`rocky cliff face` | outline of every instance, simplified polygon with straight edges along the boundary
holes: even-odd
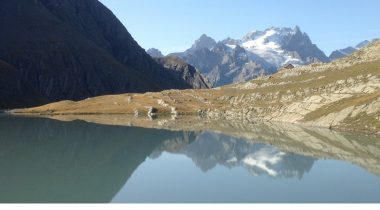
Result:
[[[266,75],[275,73],[277,69],[289,64],[302,65],[318,62],[328,62],[329,58],[312,42],[307,34],[302,32],[299,27],[292,28],[277,28],[273,27],[262,31],[252,31],[239,40],[228,38],[218,43],[210,37],[203,35],[196,41],[191,48],[181,53],[173,53],[172,55],[181,57],[186,61],[200,70],[214,86],[220,86],[234,83],[245,82],[264,74]]]
[[[217,44],[215,40],[208,36],[204,34],[199,38],[199,39],[195,41],[191,48],[186,51],[186,54],[190,54],[198,50],[203,49],[211,49]]]
[[[20,0],[18,1],[0,1],[0,11],[1,15],[0,26],[3,30],[0,34],[0,59],[12,66],[20,77],[20,82],[38,95],[51,102],[65,99],[78,100],[99,95],[132,92],[158,91],[166,89],[181,89],[192,88],[176,72],[158,65],[134,40],[125,28],[113,14],[97,0]],[[35,103],[23,103],[19,106],[28,106],[35,105]],[[40,102],[37,98],[34,102]]]
[[[165,68],[173,71],[176,72],[178,77],[183,79],[186,83],[196,89],[211,88],[211,85],[197,69],[180,58],[176,56],[167,56],[165,57],[158,49],[152,48],[148,50],[147,49],[147,53],[159,64]]]
[[[161,51],[155,48],[151,48],[146,51],[152,58],[159,58],[164,57],[164,56]]]
[[[151,93],[143,95],[136,94],[101,97],[76,103],[72,102],[62,102],[32,109],[13,111],[19,113],[60,114],[101,113],[126,113],[142,115],[153,114],[148,110],[155,110],[154,114],[164,113],[173,115],[188,114],[194,114],[215,119],[237,119],[253,121],[261,120],[294,123],[333,128],[339,128],[380,134],[380,40],[364,48],[345,58],[326,64],[322,63],[282,70],[271,76],[262,77],[245,83],[207,90],[166,91],[159,93]]]
[[[202,72],[214,87],[222,86],[223,85],[248,81],[262,75],[273,73],[275,72],[275,68],[271,67],[266,61],[256,56],[255,61],[252,60],[252,56],[242,47],[238,46],[232,49],[222,43],[218,43],[211,50],[206,48],[194,51],[193,53],[183,58],[186,60],[186,61],[195,66]]]
[[[206,89],[211,87],[209,83],[203,77],[199,71],[194,67],[188,64],[180,58],[172,56],[166,56],[168,57],[155,58],[156,61],[161,65],[168,69],[170,69],[177,72],[179,77],[180,77],[190,85],[196,89],[202,89],[206,88]]]

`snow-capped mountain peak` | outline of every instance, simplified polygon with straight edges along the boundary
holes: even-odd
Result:
[[[249,33],[242,38],[243,43],[244,42],[252,40],[261,39],[263,37],[267,38],[267,41],[269,41],[277,43],[281,45],[285,43],[289,38],[289,37],[301,32],[299,27],[297,25],[294,29],[286,27],[281,28],[277,27],[271,27],[263,31],[254,30]]]
[[[273,27],[269,28],[264,31],[259,31],[255,30],[249,33],[242,38],[241,44],[246,50],[251,52],[263,58],[274,65],[276,68],[289,64],[300,65],[305,63],[302,59],[293,52],[290,52],[285,49],[294,36],[298,35],[307,37],[308,38],[306,34],[302,34],[302,33],[297,25],[294,29],[290,28],[281,28]]]
[[[307,34],[302,32],[300,28],[297,26],[293,28],[283,27],[284,28],[272,27],[262,31],[254,30],[250,32],[240,39],[236,39],[228,38],[217,43],[210,37],[203,35],[197,40],[191,48],[184,52],[173,54],[181,57],[188,62],[196,67],[205,74],[210,82],[215,86],[219,86],[239,82],[247,81],[261,75],[274,73],[278,69],[288,64],[299,65],[307,64],[319,61],[325,62],[329,61],[328,57],[312,42]]]

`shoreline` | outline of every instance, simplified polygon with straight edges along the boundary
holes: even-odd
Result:
[[[179,119],[179,121],[185,119],[191,119],[197,117],[201,121],[213,121],[232,122],[236,122],[238,121],[242,124],[255,124],[259,123],[280,124],[292,125],[309,128],[320,129],[325,129],[338,132],[344,132],[360,134],[368,136],[376,137],[380,137],[380,132],[371,132],[363,130],[357,130],[349,128],[330,127],[318,126],[309,125],[308,123],[295,123],[283,121],[267,120],[258,118],[254,119],[242,118],[232,119],[228,119],[222,116],[217,118],[208,116],[203,116],[196,113],[181,114],[176,115],[164,114],[159,114],[151,116],[145,115],[136,116],[132,114],[124,113],[76,113],[72,114],[66,113],[53,114],[33,113],[19,113],[10,111],[8,112],[0,112],[1,115],[12,116],[31,117],[35,117],[53,119],[60,120],[56,118],[62,117],[65,118],[65,117],[74,118],[73,120],[82,120],[87,122],[85,117],[91,117],[112,116],[127,117],[124,119],[145,120],[149,120],[154,121],[165,120],[170,119],[175,121]],[[90,122],[93,123],[107,125],[113,125],[99,122]],[[164,125],[162,128],[165,129]]]

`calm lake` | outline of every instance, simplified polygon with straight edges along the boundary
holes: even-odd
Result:
[[[159,129],[151,125],[146,128],[129,126],[105,125],[77,120],[67,121],[40,118],[14,117],[4,115],[0,117],[0,203],[7,203],[107,203],[111,202],[118,203],[193,203],[234,203],[238,202],[251,203],[261,203],[350,202],[380,202],[380,138],[349,133],[336,132],[325,129],[317,129],[280,125],[264,125],[210,124],[202,129],[190,129],[179,125],[174,129]],[[158,125],[164,122],[152,121]]]

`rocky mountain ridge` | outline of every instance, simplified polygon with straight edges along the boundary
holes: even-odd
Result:
[[[161,51],[155,48],[151,48],[146,51],[152,58],[159,58],[164,57],[164,56]]]
[[[333,61],[337,59],[345,57],[352,54],[353,53],[362,48],[367,46],[372,42],[376,41],[376,39],[371,41],[366,40],[358,44],[354,47],[350,46],[343,49],[340,49],[332,52],[329,57],[331,61]]]
[[[157,57],[153,59],[158,62],[158,63],[166,68],[171,69],[176,71],[181,75],[182,75],[183,80],[190,84],[193,88],[198,89],[206,89],[211,88],[210,84],[206,81],[198,70],[181,59],[177,57],[169,56],[165,56],[167,57]]]
[[[198,40],[196,40],[192,47],[184,52],[171,54],[171,55],[180,57],[201,71],[214,86],[220,86],[235,83],[248,81],[262,75],[274,74],[278,69],[288,64],[301,65],[317,62],[328,62],[329,58],[312,42],[307,34],[302,32],[299,27],[291,28],[280,28],[272,27],[262,31],[253,31],[244,36],[242,39],[236,40],[229,38],[219,42],[206,35],[202,35]]]
[[[323,127],[345,129],[380,134],[380,41],[377,41],[345,58],[326,64],[320,63],[288,69],[284,69],[273,75],[263,77],[244,83],[206,90],[187,90],[183,91],[175,90],[165,91],[158,93],[117,95],[100,97],[78,102],[65,101],[31,109],[14,110],[13,113],[32,113],[51,115],[97,113],[117,114],[117,113],[154,116],[162,114],[166,114],[174,116],[194,114],[213,119],[238,119],[252,121],[277,121]]]

